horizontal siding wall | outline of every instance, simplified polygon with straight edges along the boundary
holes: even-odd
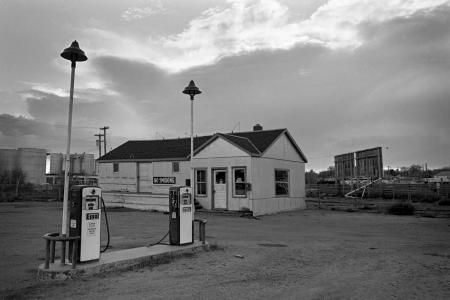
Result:
[[[195,157],[193,164],[194,168],[207,169],[207,193],[206,197],[202,196],[196,196],[196,200],[206,209],[212,209],[212,169],[226,169],[227,173],[227,205],[229,210],[240,210],[243,208],[250,208],[249,197],[233,197],[232,174],[232,167],[246,167],[247,182],[251,182],[251,156],[242,156],[240,157],[200,158]]]
[[[121,191],[136,192],[136,163],[132,162],[120,162],[119,165],[119,172],[113,172],[113,163],[99,163],[99,174],[98,178],[99,182],[99,187],[106,191]]]
[[[305,183],[304,172],[305,166],[303,162],[287,161],[278,159],[266,158],[263,157],[259,158],[253,158],[252,163],[252,186],[251,203],[252,209],[255,215],[265,214],[297,209],[306,207],[305,202]],[[289,196],[284,197],[275,195],[275,169],[282,169],[289,170]]]
[[[164,194],[168,194],[169,187],[174,185],[168,184],[153,184],[153,177],[176,177],[176,185],[185,185],[187,177],[189,179],[189,161],[179,161],[179,172],[172,172],[172,162],[119,162],[119,172],[113,172],[113,163],[99,163],[99,186],[105,191],[132,192]]]
[[[129,193],[125,193],[103,192],[102,195],[104,200],[107,207],[121,207],[135,209],[146,210],[169,211],[169,200],[168,195],[153,195],[149,194]]]

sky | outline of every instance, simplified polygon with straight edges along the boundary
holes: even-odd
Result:
[[[190,98],[181,92],[193,79],[202,92],[194,101],[194,132],[199,135],[236,131],[249,131],[258,122],[265,129],[287,128],[309,160],[306,169],[323,170],[334,164],[334,155],[375,147],[383,147],[384,165],[393,168],[418,164],[434,168],[450,165],[450,0],[230,0],[224,1],[212,0],[190,1],[176,0],[98,1],[0,0],[0,148],[36,147],[62,153],[66,152],[70,78],[70,62],[60,57],[60,53],[76,39],[88,57],[88,61],[78,63],[76,67],[71,152],[99,154],[95,141],[100,127],[107,126],[107,149],[113,149],[128,140],[187,137],[190,133]]]

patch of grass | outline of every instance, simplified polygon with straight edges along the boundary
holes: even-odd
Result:
[[[388,213],[394,215],[413,215],[415,211],[415,207],[411,204],[407,203],[395,203],[388,207]]]

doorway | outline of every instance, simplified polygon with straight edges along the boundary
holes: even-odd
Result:
[[[222,169],[220,170],[213,170],[213,208],[218,209],[227,209],[227,171]]]

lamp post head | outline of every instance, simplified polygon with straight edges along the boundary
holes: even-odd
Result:
[[[87,60],[87,56],[85,55],[84,51],[79,48],[79,44],[76,40],[72,42],[71,46],[67,48],[61,53],[61,57],[62,57],[73,62],[80,61],[85,61]]]
[[[193,80],[191,80],[189,84],[183,91],[184,94],[186,94],[190,95],[191,100],[194,100],[194,96],[197,94],[201,94],[201,92],[197,86],[195,84]]]

